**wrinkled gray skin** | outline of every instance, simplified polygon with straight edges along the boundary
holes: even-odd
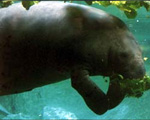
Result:
[[[106,76],[110,76],[114,74],[120,74],[127,78],[142,78],[145,73],[141,51],[135,39],[126,26],[121,20],[101,10],[81,5],[64,3],[62,2],[41,2],[37,5],[33,5],[27,12],[20,4],[16,4],[9,7],[0,9],[0,95],[4,95],[18,93],[30,90],[36,87],[61,81],[71,77],[72,87],[75,88],[85,101],[89,108],[98,114],[102,114],[119,104],[126,94],[120,91],[120,87],[118,83],[112,82],[110,80],[110,86],[107,94],[104,94],[98,86],[90,80],[89,76],[99,75]]]

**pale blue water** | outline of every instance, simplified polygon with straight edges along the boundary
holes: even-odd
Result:
[[[14,95],[4,96],[0,96],[0,119],[82,119],[137,119],[150,119],[150,91],[145,92],[141,98],[125,98],[120,105],[113,109],[100,116],[93,113],[85,104],[83,100],[79,94],[71,87],[70,83],[70,79],[58,83],[49,85],[39,88],[37,88],[29,92]],[[147,74],[150,75],[150,21],[150,17],[150,12],[148,12],[143,8],[139,9],[138,16],[134,19],[127,19],[123,12],[119,10],[115,7],[109,6],[111,7],[99,7],[100,8],[122,19],[128,26],[132,32],[137,38],[139,43],[143,50],[143,55],[149,58],[145,63],[146,68],[147,70]],[[91,77],[105,92],[107,91],[108,83],[105,83],[103,77]],[[94,7],[98,7],[97,5],[94,5]]]

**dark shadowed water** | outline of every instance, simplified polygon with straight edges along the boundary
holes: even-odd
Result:
[[[62,82],[57,83],[38,88],[35,89],[29,92],[14,95],[4,96],[0,96],[0,118],[3,119],[59,119],[96,119],[150,119],[150,91],[145,92],[143,96],[139,98],[125,98],[120,105],[113,109],[100,116],[93,113],[85,104],[83,100],[79,94],[72,88],[70,83],[70,79]],[[143,56],[149,58],[145,63],[147,74],[150,75],[150,12],[147,12],[144,7],[138,10],[138,16],[134,19],[128,19],[124,14],[124,13],[113,6],[107,7],[100,7],[97,5],[93,5],[93,6],[104,10],[120,18],[125,22],[137,39],[143,51]],[[107,91],[108,83],[104,82],[103,77],[91,77],[105,92]]]

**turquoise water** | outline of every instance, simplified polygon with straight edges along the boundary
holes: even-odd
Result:
[[[79,94],[71,87],[70,83],[70,79],[61,82],[37,88],[29,92],[14,95],[4,96],[0,96],[0,118],[3,119],[59,119],[96,119],[150,119],[150,91],[145,92],[143,96],[139,98],[125,98],[120,105],[113,109],[100,116],[93,113],[85,104],[83,100]],[[127,19],[124,13],[113,6],[107,7],[100,7],[97,5],[92,5],[104,10],[120,18],[125,22],[137,39],[143,51],[143,56],[149,58],[145,63],[145,66],[147,70],[147,74],[150,75],[150,32],[149,33],[150,27],[150,16],[150,12],[148,12],[143,8],[139,9],[138,16],[134,19]],[[108,83],[105,83],[103,77],[90,77],[106,92],[108,87]]]

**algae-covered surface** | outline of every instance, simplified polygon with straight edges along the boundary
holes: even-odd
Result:
[[[149,103],[150,97],[150,90],[146,90],[141,97],[126,97],[118,106],[102,115],[97,115],[90,110],[86,105],[81,97],[71,86],[70,79],[61,82],[44,86],[33,90],[28,92],[12,95],[4,96],[0,96],[0,119],[150,119],[150,101]],[[99,8],[104,10],[118,17],[124,21],[135,36],[137,38],[140,45],[143,51],[143,59],[145,60],[146,74],[150,76],[150,31],[149,33],[150,27],[150,17],[150,12],[147,12],[144,7],[138,9],[138,16],[134,19],[128,19],[124,13],[116,7],[114,6],[103,7],[95,4],[93,7]],[[108,77],[104,79],[102,76],[91,77],[106,93],[107,91],[109,82]],[[84,2],[78,2],[82,4]],[[108,80],[106,83],[106,79]]]

